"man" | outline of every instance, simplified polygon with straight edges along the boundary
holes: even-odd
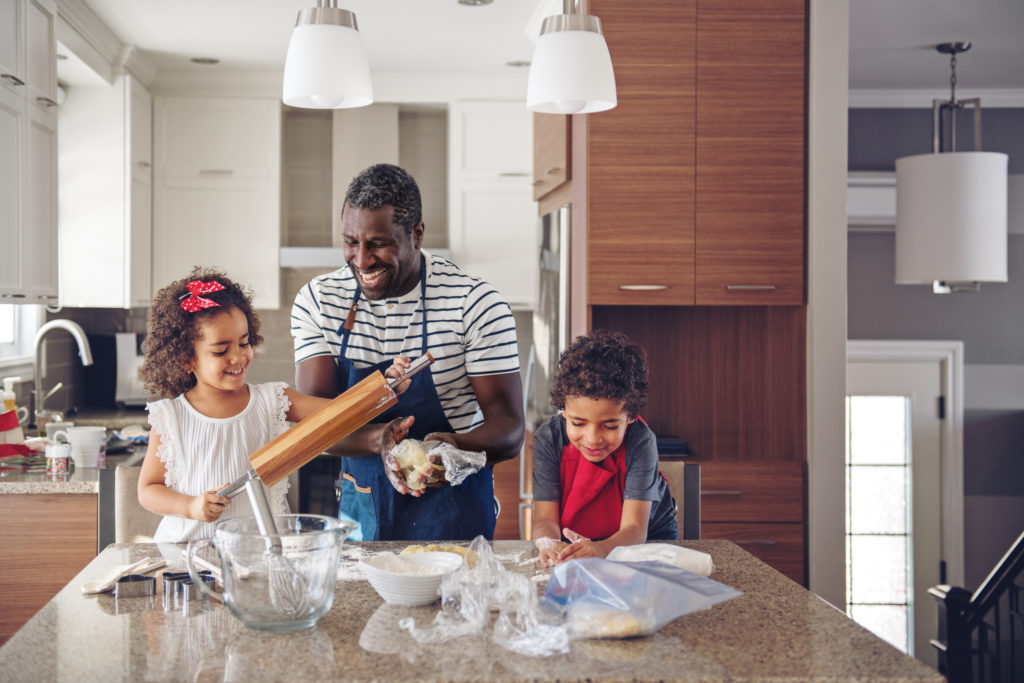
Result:
[[[412,377],[398,404],[344,440],[334,451],[342,453],[342,491],[340,516],[361,523],[353,540],[469,540],[480,534],[492,539],[495,522],[492,465],[516,456],[524,440],[524,420],[515,326],[509,306],[489,284],[464,272],[446,259],[420,251],[424,230],[419,189],[411,176],[398,166],[379,164],[362,171],[349,185],[342,210],[345,267],[315,278],[297,294],[292,311],[297,390],[309,394],[333,398],[375,370],[386,371],[397,357],[417,358],[429,350],[436,361]],[[463,450],[487,452],[487,466],[455,487],[434,480],[421,494],[391,484],[385,472],[390,445],[404,436],[425,440],[444,440]]]

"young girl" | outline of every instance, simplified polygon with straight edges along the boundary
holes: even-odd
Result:
[[[576,558],[605,556],[616,546],[642,543],[648,540],[677,538],[676,505],[659,470],[655,435],[638,416],[646,401],[648,375],[644,351],[621,334],[599,330],[576,339],[561,355],[551,399],[561,413],[544,423],[535,433],[533,444],[534,516],[532,530],[541,563],[548,566]]]
[[[177,542],[212,536],[212,523],[219,519],[253,515],[247,495],[240,495],[232,499],[216,495],[216,491],[245,473],[249,467],[249,455],[287,429],[286,420],[298,421],[329,401],[301,394],[279,381],[251,386],[244,381],[253,360],[253,348],[262,341],[249,293],[222,273],[196,267],[190,276],[162,288],[152,303],[147,324],[146,354],[140,374],[148,391],[164,398],[148,404],[151,428],[149,442],[138,484],[139,503],[154,513],[164,515],[153,540],[160,542]],[[287,513],[287,480],[267,490],[271,509],[275,514]]]

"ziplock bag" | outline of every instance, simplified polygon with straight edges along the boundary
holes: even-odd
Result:
[[[546,608],[564,613],[570,638],[621,638],[651,634],[670,621],[682,615],[702,610],[742,594],[737,590],[705,577],[661,561],[641,562],[620,562],[597,558],[584,558],[557,565],[554,569],[541,602]]]

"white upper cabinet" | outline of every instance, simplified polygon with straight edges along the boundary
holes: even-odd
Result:
[[[51,0],[3,0],[0,4],[0,185],[0,293],[0,303],[57,303],[57,204],[56,157],[57,153],[55,16],[57,4]]]
[[[153,292],[188,273],[194,265],[220,268],[231,278],[252,287],[255,308],[276,310],[280,305],[280,180],[281,104],[276,98],[163,97],[154,99]]]
[[[150,301],[151,276],[152,112],[151,97],[143,85],[131,75],[120,75],[111,86],[84,86],[71,88],[60,112],[60,200],[62,209],[59,220],[61,304],[74,307],[120,308],[147,307]],[[88,159],[88,169],[83,169],[81,159]]]
[[[537,228],[537,209],[532,194],[532,115],[521,101],[463,102],[452,103],[449,113],[449,242],[454,262],[470,274],[479,276],[494,286],[515,309],[532,309],[536,304],[538,275]]]

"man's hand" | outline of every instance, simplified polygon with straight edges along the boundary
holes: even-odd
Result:
[[[401,476],[401,468],[391,453],[394,446],[405,438],[414,421],[413,416],[402,418],[397,418],[385,425],[380,438],[380,451],[384,470],[390,482],[395,490],[402,494],[407,494],[417,497],[423,494],[421,490],[412,490],[406,485]]]

